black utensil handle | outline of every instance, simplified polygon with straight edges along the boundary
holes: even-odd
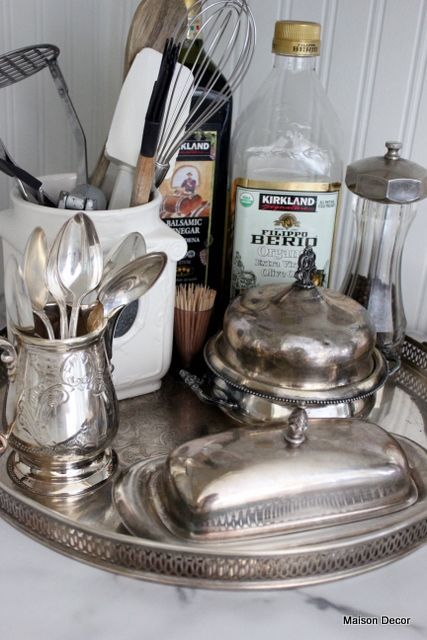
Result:
[[[17,166],[13,163],[0,158],[0,169],[5,173],[11,177],[17,178],[30,187],[38,191],[42,185],[41,181],[36,178],[21,168]]]

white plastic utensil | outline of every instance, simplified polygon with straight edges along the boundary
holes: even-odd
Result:
[[[144,48],[136,56],[122,87],[112,121],[106,145],[106,153],[110,160],[120,165],[114,187],[109,204],[109,209],[125,208],[129,206],[133,183],[134,170],[138,160],[146,114],[153,87],[158,75],[162,58],[162,54],[150,48]],[[183,96],[191,94],[189,90],[193,83],[193,75],[190,70],[178,64],[172,84],[174,92],[170,114],[180,113],[173,126],[170,135],[174,135],[175,130],[179,130],[188,116],[191,99],[186,99],[185,103],[178,109],[178,102],[183,100]],[[171,126],[169,122],[169,131]]]

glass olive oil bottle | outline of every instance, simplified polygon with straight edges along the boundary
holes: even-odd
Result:
[[[232,298],[247,287],[271,283],[293,282],[300,253],[308,246],[315,250],[317,267],[316,284],[328,284],[342,171],[340,129],[337,118],[315,71],[315,64],[320,52],[320,25],[312,22],[278,21],[275,26],[273,49],[275,56],[274,66],[253,100],[239,118],[233,138],[232,180],[233,248],[232,254],[231,293]]]

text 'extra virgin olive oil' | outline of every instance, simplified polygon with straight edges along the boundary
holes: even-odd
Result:
[[[317,272],[315,276],[316,284],[327,286],[330,272],[342,171],[340,127],[337,118],[315,71],[315,63],[320,50],[320,25],[312,22],[278,21],[275,26],[273,49],[275,56],[274,67],[253,100],[238,119],[232,145],[232,201],[233,245],[231,271],[231,298],[247,287],[264,284],[293,282],[299,256],[305,247],[312,247],[316,255]]]
[[[216,290],[221,297],[222,284],[227,194],[227,177],[231,127],[232,104],[231,99],[198,130],[188,139],[181,146],[172,175],[161,184],[160,191],[163,196],[161,216],[166,223],[186,239],[188,247],[187,254],[177,265],[177,284],[200,284],[207,285]],[[206,101],[214,102],[227,82],[204,51],[202,38],[197,36],[201,26],[190,9],[195,0],[185,0],[189,13],[189,28],[180,59],[196,74],[198,69],[203,68],[201,86],[196,92],[193,102],[203,93],[203,88],[211,85],[212,77],[216,78],[212,89],[207,96]],[[187,49],[191,43],[190,56]],[[215,307],[220,306],[218,298]]]

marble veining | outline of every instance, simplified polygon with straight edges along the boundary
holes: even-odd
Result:
[[[0,608],[2,636],[11,640],[20,640],[45,637],[57,640],[73,640],[77,637],[90,637],[94,640],[151,640],[169,638],[176,640],[241,640],[266,640],[284,640],[288,637],[300,640],[317,640],[344,640],[353,638],[398,640],[427,636],[427,612],[425,604],[427,548],[423,548],[382,569],[342,581],[297,590],[250,592],[221,592],[163,586],[119,576],[75,562],[40,545],[0,520],[0,538],[2,547],[0,577]],[[411,626],[403,628],[389,626],[357,627],[343,626],[343,615],[383,615],[408,616],[412,618]]]
[[[308,594],[299,588],[296,592],[303,596],[306,603],[316,608],[320,611],[331,609],[336,611],[343,615],[350,615],[356,618],[366,618],[371,619],[379,616],[378,612],[368,611],[355,608],[350,605],[341,604],[337,602],[333,602],[326,598],[322,597],[316,597]],[[411,622],[411,625],[406,628],[425,637],[426,626]]]

